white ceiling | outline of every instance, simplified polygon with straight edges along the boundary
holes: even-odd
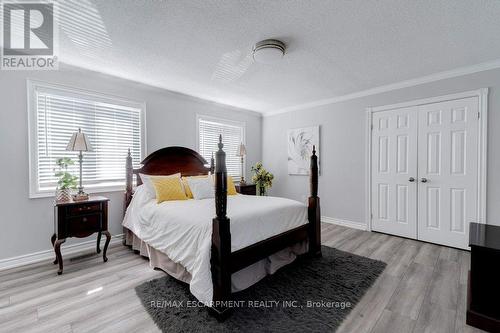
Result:
[[[66,63],[126,78],[218,102],[265,113],[294,107],[431,74],[500,59],[500,1],[496,0],[392,0],[327,0],[323,1],[263,0],[258,1],[156,0],[68,0],[61,2],[60,60]],[[287,53],[282,62],[270,66],[252,62],[251,51],[254,43],[265,38],[277,38],[287,43]]]

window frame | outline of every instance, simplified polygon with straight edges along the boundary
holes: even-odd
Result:
[[[242,142],[246,147],[246,122],[242,121],[231,120],[202,114],[196,114],[196,151],[200,154],[200,120],[212,121],[215,122],[231,126],[236,126],[242,128]],[[246,181],[246,172],[247,168],[246,168],[248,152],[247,148],[247,154],[244,158],[243,165],[243,175]],[[237,182],[241,179],[234,179],[235,182]],[[210,159],[206,162],[210,163]]]
[[[29,158],[28,162],[29,174],[29,199],[55,197],[55,190],[38,190],[38,163],[37,158],[38,154],[37,135],[37,124],[36,93],[39,91],[58,92],[62,92],[69,97],[88,98],[94,101],[125,106],[126,107],[136,108],[140,110],[140,127],[141,131],[140,135],[141,157],[141,162],[147,154],[146,150],[147,146],[146,140],[147,136],[146,129],[146,103],[132,100],[110,94],[105,94],[84,89],[78,88],[31,79],[27,79],[27,100],[28,126],[28,142]],[[123,191],[125,188],[125,178],[122,185],[105,185],[95,184],[85,186],[86,192],[90,194],[97,193]],[[125,170],[125,163],[123,167]]]

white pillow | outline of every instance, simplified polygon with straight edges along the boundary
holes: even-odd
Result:
[[[150,178],[151,177],[164,177],[168,178],[169,177],[178,177],[180,181],[181,175],[181,173],[178,173],[170,175],[150,175],[139,173],[139,175],[143,183],[148,196],[152,199],[156,199],[156,191],[153,183]]]
[[[214,198],[214,187],[213,182],[210,177],[205,178],[187,178],[188,184],[195,200],[199,200],[207,198]]]

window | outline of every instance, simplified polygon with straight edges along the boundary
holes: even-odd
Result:
[[[49,196],[53,194],[57,184],[57,180],[54,174],[57,159],[61,157],[70,157],[76,163],[68,169],[72,174],[79,176],[78,153],[66,150],[67,145],[73,133],[80,128],[88,137],[92,146],[92,151],[83,153],[83,184],[88,192],[97,192],[122,189],[125,183],[125,165],[128,148],[130,149],[134,165],[139,165],[144,149],[144,118],[145,106],[141,103],[125,101],[118,98],[89,93],[33,81],[28,81],[29,100],[30,162],[30,197]]]
[[[238,147],[242,142],[245,143],[245,124],[241,122],[230,121],[203,116],[198,116],[198,152],[209,162],[211,157],[218,149],[219,135],[222,134],[224,147],[223,149],[226,154],[226,165],[228,174],[236,178],[241,176],[241,158],[236,155]]]

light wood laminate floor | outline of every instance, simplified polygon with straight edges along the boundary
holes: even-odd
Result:
[[[0,272],[0,332],[158,332],[157,328],[141,305],[133,287],[147,281],[165,275],[150,268],[148,262],[124,246],[118,245],[108,249],[109,262],[103,263],[100,256],[94,255],[75,260],[65,259],[64,275],[56,276],[57,267],[48,261]],[[337,332],[398,332],[482,332],[465,324],[466,286],[470,257],[469,252],[382,234],[366,232],[329,224],[322,224],[322,244],[386,262],[387,268],[352,311]]]

